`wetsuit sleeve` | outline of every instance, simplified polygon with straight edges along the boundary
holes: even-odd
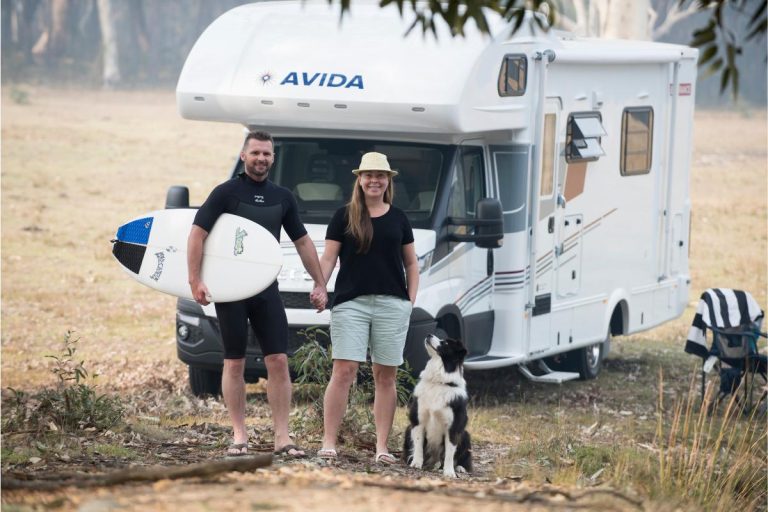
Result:
[[[219,216],[225,212],[226,204],[226,194],[220,185],[214,189],[195,215],[193,224],[199,226],[207,232],[210,232]]]
[[[287,191],[285,201],[286,206],[282,222],[283,227],[291,240],[295,241],[307,234],[306,229],[300,219],[297,202],[294,195]]]
[[[346,206],[337,210],[329,223],[325,239],[337,241],[343,244],[346,230],[346,221],[345,217]]]

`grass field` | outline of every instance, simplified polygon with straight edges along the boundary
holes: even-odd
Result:
[[[202,202],[210,188],[227,176],[242,136],[240,126],[181,120],[171,92],[107,92],[30,88],[2,89],[2,386],[26,389],[53,382],[46,355],[56,351],[69,328],[81,338],[79,354],[107,387],[141,387],[160,374],[183,387],[185,368],[176,361],[173,328],[175,301],[127,279],[112,260],[110,240],[117,226],[135,214],[162,207],[168,185],[188,184],[192,203]],[[690,258],[692,289],[688,311],[679,319],[641,335],[617,339],[599,380],[558,387],[534,385],[500,373],[489,381],[473,384],[477,396],[470,428],[480,443],[499,448],[491,471],[499,477],[521,476],[530,481],[581,485],[598,472],[614,486],[625,486],[643,496],[663,500],[681,489],[651,483],[666,477],[662,470],[645,476],[641,445],[658,448],[659,426],[656,413],[660,397],[681,400],[697,362],[682,351],[696,301],[703,288],[718,286],[750,290],[764,308],[768,306],[766,266],[768,248],[767,217],[768,188],[766,115],[764,111],[706,111],[696,113],[691,184],[693,215]],[[681,504],[697,503],[696,498],[678,496]],[[658,391],[660,372],[665,383],[665,391]],[[628,470],[628,481],[619,476]]]
[[[45,372],[32,371],[69,328],[80,334],[83,355],[92,360],[137,361],[175,358],[173,332],[174,300],[127,280],[110,255],[110,241],[116,226],[137,213],[162,207],[168,185],[188,184],[192,203],[203,201],[210,188],[226,176],[238,149],[242,128],[233,125],[182,120],[177,114],[172,92],[109,93],[25,88],[27,103],[15,103],[7,89],[2,94],[2,377],[5,385],[29,385],[45,377]],[[692,304],[704,288],[715,286],[749,289],[762,305],[766,305],[766,123],[765,112],[701,112],[696,115],[691,191],[693,215],[691,250]],[[684,315],[678,320],[643,336],[669,340],[672,348],[681,346],[691,315]]]

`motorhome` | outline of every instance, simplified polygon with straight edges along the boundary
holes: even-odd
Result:
[[[467,371],[517,366],[528,378],[549,382],[596,377],[612,337],[646,330],[681,315],[687,303],[690,283],[688,260],[690,211],[689,182],[697,50],[682,46],[648,42],[592,39],[538,27],[530,15],[519,30],[489,11],[490,35],[467,25],[465,37],[451,37],[447,27],[437,25],[437,35],[409,29],[414,14],[395,8],[355,3],[340,21],[338,8],[323,2],[263,2],[234,8],[215,20],[201,35],[186,60],[177,85],[177,104],[183,118],[240,124],[249,130],[268,130],[276,139],[276,161],[269,178],[295,193],[304,223],[321,254],[327,225],[334,211],[349,200],[354,181],[352,170],[366,151],[385,153],[396,170],[394,204],[406,212],[413,226],[421,281],[405,349],[406,360],[417,372],[424,363],[423,339],[427,333],[440,332],[462,339],[468,347]],[[181,299],[177,311],[177,353],[190,367],[190,381],[196,394],[217,391],[222,358],[214,309]],[[287,236],[283,235],[284,266],[278,278],[291,330],[291,351],[303,340],[300,330],[329,324],[330,312],[316,313],[307,299],[312,284]],[[264,375],[263,361],[254,342],[248,354],[248,376]],[[186,206],[183,187],[169,190],[168,207]],[[238,154],[243,141],[233,141],[233,154]],[[242,172],[239,161],[229,175]]]

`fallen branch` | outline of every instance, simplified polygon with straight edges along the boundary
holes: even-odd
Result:
[[[135,467],[104,474],[98,474],[92,475],[86,474],[74,476],[70,473],[59,475],[59,479],[54,482],[50,475],[46,475],[45,480],[23,480],[4,475],[1,483],[2,489],[22,489],[46,491],[69,486],[81,488],[118,485],[129,482],[148,482],[167,479],[175,479],[197,477],[209,477],[217,474],[231,472],[249,472],[272,464],[272,454],[266,454],[178,466],[165,466]]]
[[[579,505],[578,502],[597,495],[609,496],[623,501],[637,508],[642,510],[643,501],[611,489],[592,489],[575,493],[553,488],[541,489],[524,493],[511,491],[501,491],[493,489],[484,490],[475,488],[467,488],[424,485],[392,482],[390,481],[366,480],[358,482],[363,486],[384,488],[394,490],[421,493],[428,493],[439,494],[452,497],[460,497],[491,500],[516,503],[532,503],[550,505],[554,503],[546,497],[561,497],[566,499],[569,506],[575,508],[590,508],[594,505]]]

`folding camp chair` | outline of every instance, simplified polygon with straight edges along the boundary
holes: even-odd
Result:
[[[760,331],[762,318],[755,322],[728,328],[708,327],[712,332],[713,341],[709,352],[710,356],[704,363],[702,369],[702,401],[705,393],[707,373],[711,373],[713,368],[717,368],[720,379],[720,384],[715,403],[719,403],[730,394],[734,394],[743,381],[744,397],[743,407],[746,414],[752,411],[752,399],[756,376],[762,377],[763,386],[768,383],[766,375],[767,357],[759,353],[757,343],[760,337],[768,338],[767,334]],[[764,390],[756,405],[758,405],[767,397]]]
[[[744,379],[745,411],[751,410],[751,399],[754,386],[754,376],[759,375],[766,380],[766,356],[759,353],[757,343],[759,338],[767,335],[760,332],[764,313],[752,296],[745,291],[722,288],[711,288],[704,291],[700,297],[686,343],[685,351],[698,356],[703,359],[702,376],[702,401],[704,398],[707,376],[715,366],[721,380],[716,403],[728,395],[734,393]],[[706,332],[709,328],[712,332],[712,343],[708,346]]]

